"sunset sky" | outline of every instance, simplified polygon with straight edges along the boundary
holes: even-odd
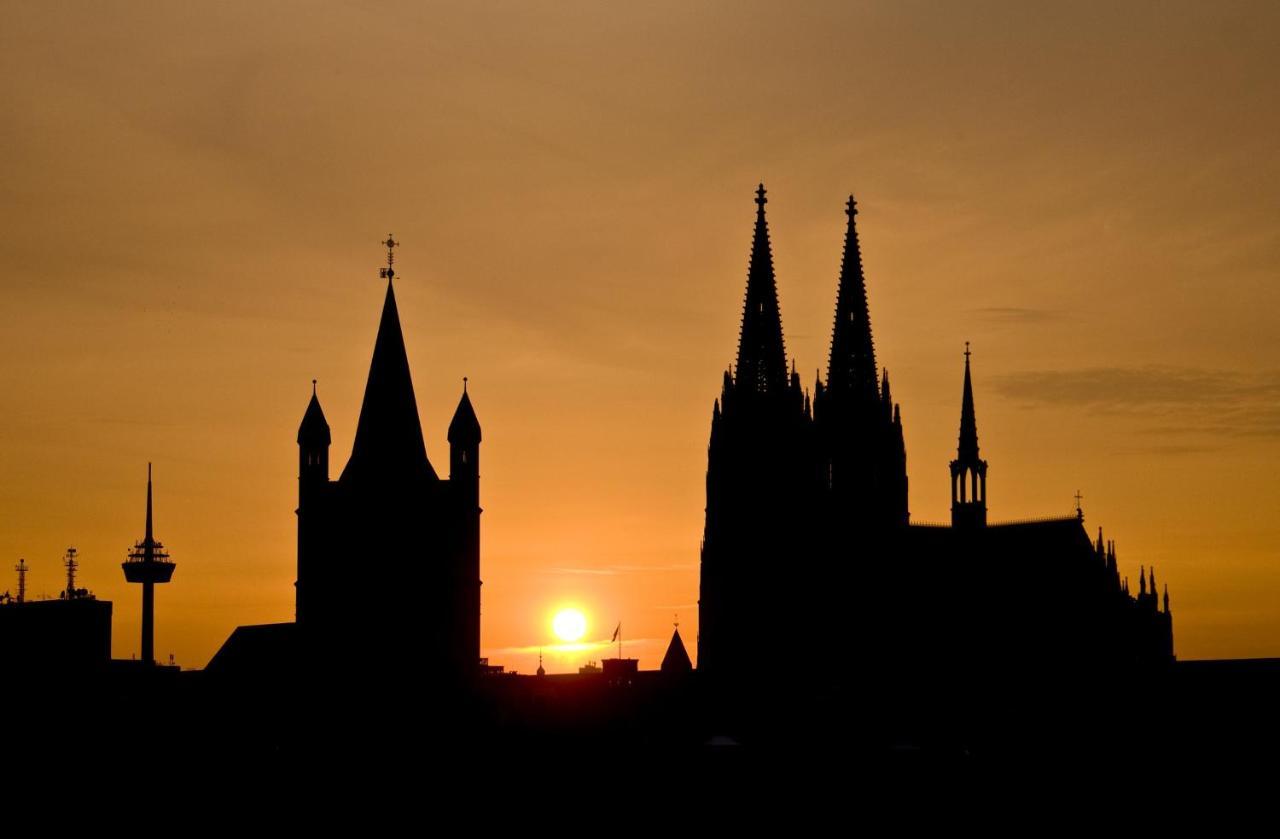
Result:
[[[236,625],[293,619],[297,430],[315,379],[331,427],[335,476],[349,453],[384,291],[377,273],[388,231],[401,242],[396,288],[430,458],[447,473],[445,430],[466,376],[482,426],[483,649],[495,662],[529,672],[545,644],[549,671],[570,670],[603,652],[589,644],[555,650],[550,617],[568,605],[588,616],[587,640],[607,641],[620,620],[627,652],[656,668],[676,619],[693,654],[711,402],[735,353],[758,181],[764,180],[787,347],[810,387],[829,340],[848,193],[855,192],[877,353],[904,411],[913,521],[947,520],[965,341],[972,341],[978,423],[994,521],[1070,513],[1080,490],[1088,529],[1116,540],[1123,575],[1153,564],[1170,591],[1178,657],[1280,656],[1280,3],[560,2],[458,3],[4,3],[0,48],[0,591],[16,587],[12,565],[26,558],[31,593],[57,594],[67,545],[80,549],[82,583],[115,603],[114,655],[137,653],[140,595],[119,570],[127,546],[142,536],[147,461],[155,462],[157,531],[178,564],[172,584],[157,590],[157,656],[202,668]],[[351,596],[371,598],[411,575],[393,556],[350,557]],[[812,637],[801,625],[778,629],[842,657],[870,639]]]

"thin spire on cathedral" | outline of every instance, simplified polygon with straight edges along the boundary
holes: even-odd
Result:
[[[958,450],[959,460],[975,460],[979,458],[978,436],[976,429],[976,417],[970,368],[970,346],[968,341],[965,341],[965,367],[962,400],[962,408]]]
[[[878,395],[877,372],[865,280],[855,220],[857,212],[855,198],[850,194],[846,207],[848,218],[837,296],[835,319],[830,349],[827,387],[836,392],[850,392],[867,401],[873,401]]]
[[[775,275],[764,207],[767,202],[762,182],[756,192],[757,213],[744,304],[737,361],[736,386],[760,394],[785,392],[788,381],[786,359]]]

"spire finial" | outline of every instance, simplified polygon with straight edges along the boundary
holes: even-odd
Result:
[[[1082,518],[1082,503],[1083,497],[1079,489],[1074,496],[1076,503],[1076,511],[1078,516]],[[1099,540],[1101,540],[1101,534],[1102,532],[1101,527],[1099,527]]]
[[[968,364],[971,353],[970,348],[970,342],[966,340],[965,345],[965,350],[964,354],[966,359],[966,364]]]
[[[313,397],[317,395],[317,379],[313,378],[312,382],[313,386]]]
[[[763,212],[763,206],[767,203],[766,192],[762,182],[758,184],[755,202],[759,208],[759,212]]]
[[[846,205],[846,214],[851,217],[857,214],[857,206],[856,201],[852,193],[851,193],[848,198]]]
[[[468,393],[467,392],[467,388],[468,382],[469,377],[465,376],[463,377],[464,387],[464,394]]]
[[[380,269],[380,277],[385,279],[392,280],[394,276],[394,248],[400,244],[393,239],[393,234],[389,234],[387,240],[381,243],[387,248],[387,267]]]

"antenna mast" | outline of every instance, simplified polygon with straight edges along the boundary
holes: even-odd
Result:
[[[67,586],[63,596],[67,599],[72,599],[76,597],[76,589],[75,580],[76,570],[79,566],[77,559],[77,549],[74,547],[69,547],[65,555],[64,564],[67,570]]]
[[[26,576],[28,569],[24,559],[20,558],[19,562],[15,567],[18,573],[17,603],[21,603],[25,602],[26,585]]]

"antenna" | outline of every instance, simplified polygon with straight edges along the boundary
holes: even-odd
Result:
[[[17,603],[21,603],[25,602],[26,586],[26,576],[28,569],[24,559],[20,558],[19,562],[15,567],[18,573]]]
[[[64,564],[67,570],[67,586],[64,596],[67,599],[73,599],[76,595],[76,589],[75,580],[76,570],[79,566],[77,559],[77,549],[74,547],[69,547],[65,555]]]

